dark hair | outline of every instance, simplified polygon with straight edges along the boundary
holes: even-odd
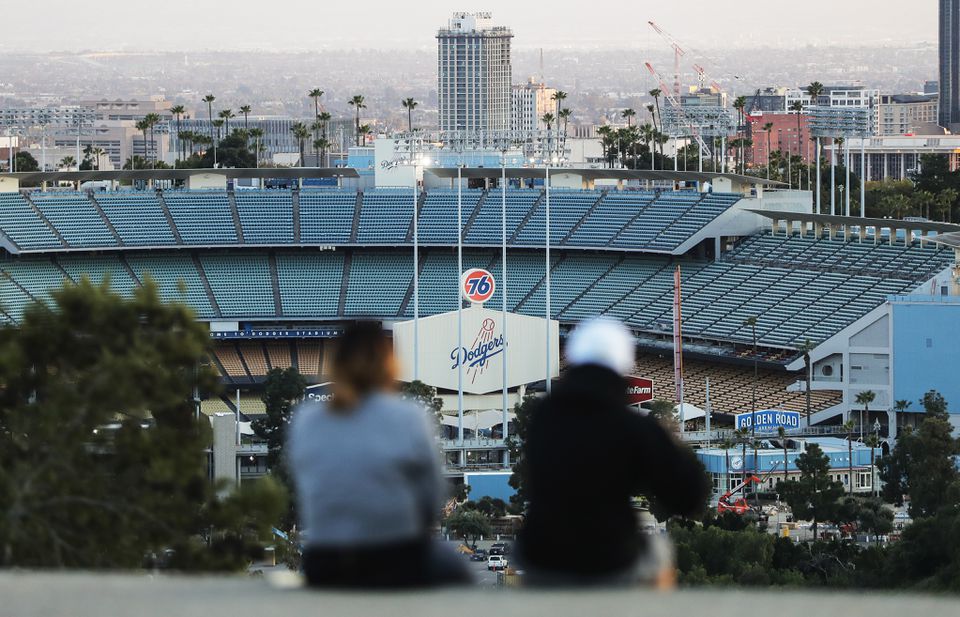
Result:
[[[363,398],[376,391],[389,388],[395,377],[392,351],[390,342],[379,324],[374,322],[356,322],[348,327],[339,341],[339,346],[334,354],[332,371],[334,396],[329,407],[337,411],[345,412],[355,407]]]

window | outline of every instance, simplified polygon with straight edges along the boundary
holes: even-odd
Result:
[[[859,489],[870,489],[872,483],[871,474],[868,472],[857,472],[857,483],[856,487]]]

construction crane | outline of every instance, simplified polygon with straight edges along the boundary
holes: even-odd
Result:
[[[734,501],[731,501],[732,496],[742,491],[751,484],[762,484],[768,477],[774,473],[780,462],[776,461],[769,472],[760,477],[753,475],[747,477],[741,482],[729,490],[718,499],[717,511],[719,515],[725,512],[732,512],[739,515],[742,515],[752,510],[744,497],[740,497]]]
[[[702,90],[704,83],[708,80],[705,69],[701,65],[694,63],[693,66],[698,75],[698,80]],[[710,80],[710,85],[718,94],[722,91],[721,87],[716,81]]]
[[[675,95],[671,94],[669,89],[662,75],[654,68],[650,62],[646,62],[645,65],[647,69],[658,82],[665,98],[676,111],[681,118],[688,119],[681,104]],[[693,135],[701,149],[702,153],[709,156],[711,152],[691,121],[690,124]]]
[[[680,97],[680,60],[682,56],[686,55],[686,51],[682,48],[675,38],[661,28],[654,21],[648,21],[649,26],[662,37],[671,46],[674,51],[674,80],[672,92],[675,97]],[[665,92],[672,91],[664,85],[662,87]]]

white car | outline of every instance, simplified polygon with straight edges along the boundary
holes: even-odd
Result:
[[[501,555],[490,555],[487,561],[487,569],[491,571],[501,570],[505,570],[508,565],[507,561],[505,557]]]

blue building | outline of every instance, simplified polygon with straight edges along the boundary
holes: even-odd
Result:
[[[738,445],[728,451],[718,447],[714,447],[697,450],[696,454],[712,478],[714,500],[728,490],[741,482],[747,476],[755,475],[763,480],[760,491],[775,490],[776,484],[784,478],[784,450],[778,438],[762,440],[755,460],[752,448],[748,446],[744,455],[742,447]],[[804,451],[808,444],[816,444],[830,458],[831,480],[839,481],[848,488],[850,480],[850,450],[846,439],[833,437],[799,438],[795,439],[787,437],[787,479],[796,479],[800,475],[795,461]],[[868,493],[878,479],[875,474],[871,474],[870,463],[870,448],[856,441],[852,446],[854,493]],[[878,458],[881,452],[878,447],[873,454]]]

